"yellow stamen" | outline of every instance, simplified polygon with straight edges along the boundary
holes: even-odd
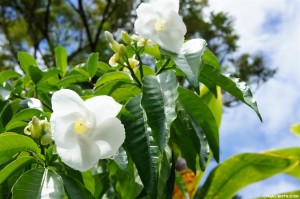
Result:
[[[165,25],[163,22],[159,21],[158,20],[155,24],[155,30],[158,31],[162,31],[164,29]]]
[[[87,127],[86,124],[83,122],[85,121],[79,120],[77,120],[74,125],[74,129],[77,134],[81,134],[85,133],[86,129],[87,131]]]

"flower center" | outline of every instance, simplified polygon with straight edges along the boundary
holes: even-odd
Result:
[[[86,132],[87,128],[87,126],[84,121],[80,119],[81,120],[77,120],[74,125],[74,129],[77,134],[82,134]]]
[[[157,21],[155,24],[155,30],[158,31],[162,31],[164,29],[165,25],[165,23],[161,21]]]

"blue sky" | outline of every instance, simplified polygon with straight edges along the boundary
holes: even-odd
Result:
[[[300,138],[290,133],[289,129],[291,125],[300,121],[300,11],[300,0],[210,0],[210,10],[219,11],[226,11],[235,18],[235,28],[240,36],[239,49],[239,53],[247,52],[254,53],[263,53],[267,58],[271,67],[278,67],[278,72],[274,78],[261,87],[254,95],[258,103],[264,122],[261,123],[252,110],[246,106],[242,105],[232,109],[225,109],[220,132],[221,148],[221,162],[235,154],[243,152],[262,152],[270,149],[300,146]],[[300,182],[291,177],[283,175],[280,175],[258,183],[249,186],[243,189],[239,194],[246,198],[251,198],[261,196],[264,194],[273,194],[300,189]]]

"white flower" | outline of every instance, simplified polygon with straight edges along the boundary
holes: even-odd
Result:
[[[138,37],[140,36],[133,34],[135,35],[132,35],[131,39],[135,40],[136,42],[137,40],[137,46],[142,47],[147,46],[152,47],[154,44],[151,40],[142,38],[143,37]]]
[[[110,65],[114,67],[118,65],[118,61],[120,60],[120,54],[119,53],[116,53],[110,58],[109,62],[109,66]]]
[[[115,118],[122,108],[123,107],[112,98],[108,96],[97,96],[84,101],[73,91],[66,89],[62,89],[62,90],[55,92],[52,97],[52,105],[53,111],[50,122],[52,127],[53,139],[56,143],[58,155],[61,157],[62,161],[71,167],[78,170],[83,171],[90,169],[101,159],[109,158],[115,155],[125,139],[125,130],[119,119]]]
[[[181,17],[178,13],[179,9],[179,0],[154,0],[149,3],[142,3],[137,9],[137,14],[138,18],[135,22],[135,30],[137,34],[144,38],[149,39],[156,43],[162,48],[171,52],[178,53],[183,43],[186,32],[186,27]]]
[[[129,67],[133,68],[131,69],[136,69],[138,66],[139,65],[139,61],[137,60],[136,59],[134,54],[133,57],[128,59],[129,65],[130,63]]]

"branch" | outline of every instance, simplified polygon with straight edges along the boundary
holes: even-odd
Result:
[[[116,7],[114,8],[112,12],[108,15],[109,8],[111,4],[111,0],[108,0],[108,1],[105,8],[103,13],[101,22],[99,26],[96,34],[95,37],[93,45],[93,47],[92,51],[95,51],[96,49],[96,47],[98,43],[101,32],[104,24],[108,18],[112,13],[115,9]]]
[[[93,42],[91,34],[88,23],[85,13],[84,9],[83,8],[82,0],[78,0],[79,9],[79,13],[83,22],[84,26],[86,30],[89,43],[92,51],[93,51]]]

